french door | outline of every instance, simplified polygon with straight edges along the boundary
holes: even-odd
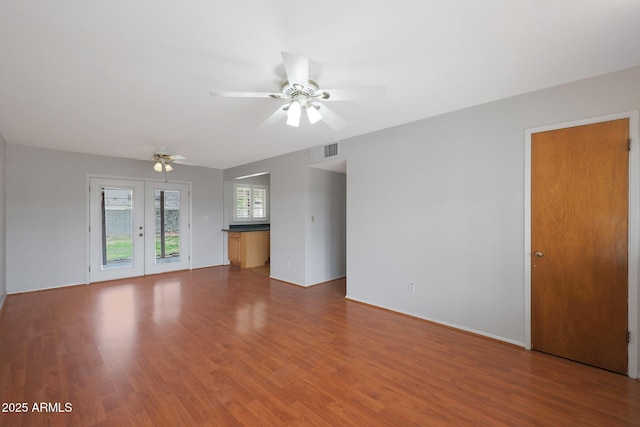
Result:
[[[90,214],[89,240],[90,244],[90,282],[104,281],[184,269],[189,269],[189,193],[187,185],[100,178],[90,178],[89,208]]]
[[[189,195],[188,186],[184,184],[179,184],[152,182],[146,182],[145,187],[145,225],[147,229],[145,236],[145,274],[152,274],[185,269],[189,269]]]

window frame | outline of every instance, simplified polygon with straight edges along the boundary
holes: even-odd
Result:
[[[269,222],[269,191],[268,186],[258,184],[238,183],[234,183],[233,188],[233,222],[236,223],[259,222]],[[248,196],[249,202],[245,209],[249,212],[246,217],[238,215],[238,190],[239,188],[248,190]],[[264,216],[255,216],[255,210],[261,207],[256,208],[256,190],[264,191],[264,205],[262,209],[264,210]]]

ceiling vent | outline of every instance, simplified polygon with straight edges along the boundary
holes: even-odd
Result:
[[[333,143],[325,145],[321,145],[315,146],[310,148],[310,159],[311,163],[323,162],[327,159],[336,157],[340,155],[339,149],[340,141]]]
[[[329,144],[324,146],[324,158],[328,158],[331,157],[336,156],[339,154],[338,149],[338,143],[336,142],[337,143]]]

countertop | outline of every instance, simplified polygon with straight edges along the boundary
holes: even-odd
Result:
[[[266,231],[270,231],[270,224],[249,224],[245,225],[230,225],[229,228],[222,229],[222,231],[227,232],[245,232]]]

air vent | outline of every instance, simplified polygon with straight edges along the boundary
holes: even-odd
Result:
[[[332,143],[334,144],[329,144],[324,146],[324,158],[326,158],[336,156],[339,154],[338,151],[338,143]]]

